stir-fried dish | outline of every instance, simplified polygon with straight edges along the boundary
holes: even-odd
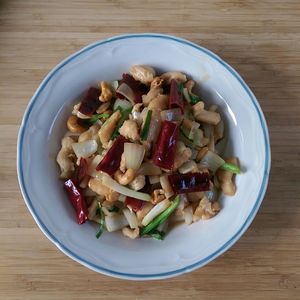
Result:
[[[180,72],[168,72],[158,75],[151,66],[136,65],[131,67],[129,73],[122,74],[122,79],[111,82],[101,81],[98,88],[91,86],[79,103],[75,105],[66,123],[68,130],[61,142],[62,146],[57,156],[57,162],[61,171],[60,178],[64,180],[64,188],[76,212],[78,224],[82,224],[89,220],[98,223],[97,239],[106,230],[110,232],[121,230],[124,235],[132,239],[139,237],[153,237],[157,239],[163,239],[169,225],[173,222],[183,221],[187,224],[212,218],[217,215],[221,208],[219,201],[220,193],[227,195],[234,195],[236,191],[234,176],[240,172],[237,158],[222,158],[215,147],[224,137],[224,124],[216,105],[207,107],[202,99],[193,91],[195,82],[187,79],[186,75]]]

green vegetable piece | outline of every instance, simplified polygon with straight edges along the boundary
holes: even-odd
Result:
[[[121,117],[117,124],[117,125],[113,133],[112,134],[111,138],[112,140],[116,138],[118,135],[119,137],[119,130],[123,124],[125,120],[127,120],[129,118],[129,114],[131,113],[132,108],[125,110],[123,110],[119,105],[117,109],[118,110],[120,110],[122,116]]]
[[[118,212],[119,210],[120,209],[116,206],[111,207],[113,208],[108,208],[108,211],[111,212]]]
[[[150,125],[151,121],[152,114],[152,110],[148,110],[145,122],[143,129],[141,133],[141,140],[146,140],[148,136],[149,132]]]
[[[178,91],[182,93],[183,93],[184,86],[183,83],[179,83],[181,84],[178,84]]]
[[[193,105],[201,101],[202,101],[200,97],[194,94],[190,93],[189,95],[191,100],[191,104]]]
[[[150,236],[158,240],[163,240],[165,236],[165,232],[160,231],[156,230],[154,230],[148,234]]]
[[[172,202],[170,206],[164,211],[150,222],[148,225],[143,228],[142,229],[140,234],[141,236],[149,233],[156,229],[162,223],[173,213],[178,206],[180,202],[180,199],[178,195]]]
[[[240,174],[241,172],[240,168],[237,166],[231,163],[225,163],[220,167],[223,171],[224,170],[231,172],[235,174]]]
[[[101,236],[104,230],[105,218],[104,214],[102,210],[100,202],[97,202],[97,206],[96,217],[98,214],[99,218],[99,222],[98,220],[99,225],[98,232],[97,230],[96,237],[97,239]]]
[[[94,115],[89,119],[86,121],[91,124],[95,124],[97,121],[98,120],[102,118],[107,118],[111,116],[108,114],[102,113],[104,114],[98,114]]]
[[[196,149],[197,147],[194,142],[194,141],[188,138],[186,130],[181,126],[180,128],[179,135],[179,140],[180,140],[187,146],[193,149]]]

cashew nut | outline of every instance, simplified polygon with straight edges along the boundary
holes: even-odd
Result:
[[[208,151],[208,147],[204,147],[200,149],[197,154],[196,159],[197,162],[200,162],[204,156],[205,156]]]
[[[221,120],[214,128],[214,138],[215,142],[217,142],[223,138],[224,134],[224,122]]]
[[[95,140],[97,141],[99,137],[98,138],[98,133],[100,126],[98,124],[94,124],[87,130],[81,134],[78,138],[78,142],[81,142],[89,140]]]
[[[170,71],[172,72],[167,72],[162,74],[161,77],[167,84],[170,84],[172,79],[174,79],[178,82],[183,83],[187,81],[187,79],[186,75],[180,72],[176,71]]]
[[[129,139],[134,141],[138,141],[140,137],[139,134],[139,129],[137,123],[133,120],[126,120],[123,124],[121,128],[119,129],[119,133],[123,136]]]
[[[234,182],[234,174],[231,172],[224,170],[219,169],[217,172],[217,177],[222,191],[225,195],[232,196],[236,193],[236,186]],[[225,160],[225,161],[233,164],[238,165],[238,161],[237,158],[230,158]]]
[[[124,227],[122,230],[123,235],[130,238],[130,239],[134,239],[138,237],[139,235],[139,228],[131,229],[128,227]]]
[[[61,173],[60,177],[65,179],[66,178],[70,178],[75,169],[74,163],[73,160],[74,152],[72,146],[72,144],[76,142],[70,137],[64,137],[62,140],[61,144],[62,146],[60,151],[58,152],[57,159],[56,159],[61,171]]]
[[[160,77],[155,77],[151,83],[150,88],[151,89],[159,88],[162,87],[163,83],[163,79]]]
[[[169,175],[165,174],[161,176],[160,177],[160,182],[161,186],[164,191],[165,196],[168,200],[173,194],[174,196],[174,192],[171,186],[169,181],[168,176]]]
[[[126,170],[126,163],[124,151],[121,157],[120,166],[120,171],[124,173]]]
[[[134,179],[136,172],[135,170],[131,169],[126,169],[128,170],[124,173],[123,173],[119,170],[115,172],[114,177],[116,181],[122,185],[127,185]]]
[[[99,100],[102,102],[107,102],[111,100],[113,95],[109,85],[110,84],[105,81],[101,81],[100,85],[101,91],[101,95],[99,96]]]
[[[190,159],[192,155],[192,153],[191,149],[185,146],[183,142],[179,141],[178,140],[176,147],[175,157],[174,161],[174,165],[173,169],[176,170],[184,163]]]
[[[166,110],[168,107],[169,96],[167,95],[162,94],[158,94],[155,98],[152,99],[148,106],[148,109],[151,110],[155,110],[159,111]]]
[[[82,132],[86,131],[86,127],[83,126],[78,124],[78,117],[73,115],[72,115],[68,118],[67,122],[67,126],[70,131],[74,133],[84,133]]]
[[[119,197],[119,193],[116,192],[103,185],[101,181],[96,178],[90,178],[88,185],[89,188],[96,193],[105,197],[107,201],[112,202],[113,202],[117,201]]]
[[[156,189],[153,191],[151,203],[156,204],[164,200],[165,198],[166,200],[165,191],[162,189]]]
[[[131,67],[129,72],[132,75],[135,80],[142,82],[142,83],[147,85],[151,83],[153,80],[155,76],[155,71],[152,67],[143,65],[135,65]]]
[[[201,219],[204,220],[209,219],[215,216],[220,210],[220,206],[218,202],[211,202],[208,200],[206,196],[204,196],[199,203],[199,204],[194,213],[193,217],[193,221],[195,222]]]
[[[163,89],[159,86],[155,86],[152,88],[151,86],[151,88],[147,94],[142,96],[142,99],[144,106],[148,106],[151,101],[159,95],[163,93]]]
[[[195,118],[198,121],[213,125],[217,125],[220,122],[221,118],[219,113],[212,111],[205,110],[204,107],[203,102],[198,102],[198,103],[192,106],[192,111]]]
[[[109,141],[114,130],[117,124],[117,123],[121,117],[122,116],[119,110],[117,110],[111,115],[109,119],[105,121],[105,122],[100,129],[98,133],[100,140],[100,142],[104,145]]]
[[[109,109],[111,103],[109,102],[105,102],[103,103],[99,106],[99,107],[96,112],[99,114],[101,114],[108,110],[108,107]]]
[[[198,203],[200,199],[202,199],[204,196],[205,195],[204,192],[190,192],[192,193],[188,193],[187,196],[187,197],[189,201],[195,203],[193,202],[197,202]]]
[[[129,187],[134,190],[137,191],[142,189],[145,185],[146,184],[145,177],[144,175],[140,175],[136,176],[129,184]]]

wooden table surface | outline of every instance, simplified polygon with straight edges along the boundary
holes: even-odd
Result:
[[[9,0],[0,2],[0,126],[2,138],[0,145],[0,299],[206,299],[300,299],[300,95],[300,0],[290,1],[209,1],[113,0],[68,1]],[[37,87],[46,74],[65,57],[91,42],[118,34],[133,32],[159,32],[177,35],[204,46],[221,56],[241,74],[256,95],[265,114],[269,127],[272,151],[272,167],[268,191],[256,218],[246,233],[230,250],[210,264],[197,271],[175,278],[161,281],[141,282],[118,280],[95,273],[66,257],[39,230],[23,201],[18,184],[16,170],[16,141],[19,127],[24,110]]]

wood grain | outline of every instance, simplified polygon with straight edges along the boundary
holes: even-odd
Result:
[[[97,1],[63,0],[59,1],[13,0],[0,2],[0,127],[2,138],[0,145],[0,238],[0,299],[7,299],[215,299],[299,299],[300,275],[300,71],[300,1],[244,1],[240,0],[214,1],[185,1],[131,0]],[[130,282],[111,278],[97,274],[72,261],[60,252],[38,229],[24,203],[18,187],[16,172],[16,138],[23,113],[36,88],[46,74],[62,59],[91,42],[117,34],[131,32],[159,32],[177,35],[202,45],[217,53],[236,69],[243,77],[257,96],[264,112],[269,126],[272,150],[272,169],[267,194],[257,216],[248,231],[230,250],[204,268],[177,278],[156,282]]]

